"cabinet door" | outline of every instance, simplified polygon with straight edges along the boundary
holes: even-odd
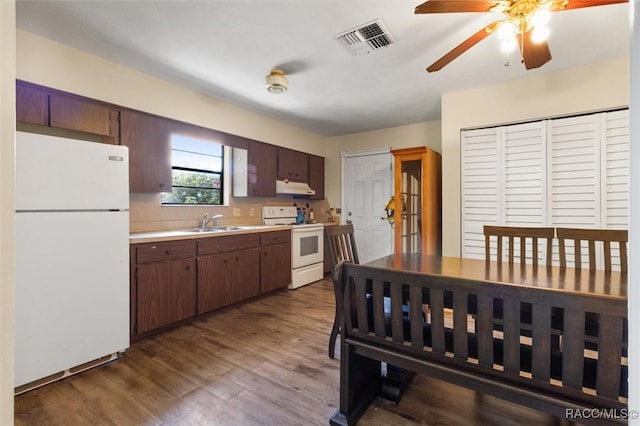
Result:
[[[286,244],[280,244],[261,247],[260,271],[261,285],[261,293],[265,293],[276,289],[284,287],[291,283],[291,243]]]
[[[196,315],[196,289],[197,285],[196,276],[196,258],[189,258],[168,262],[167,308],[168,312],[167,318],[169,323],[192,317]]]
[[[16,121],[41,125],[45,126],[48,125],[48,96],[46,92],[41,89],[18,83],[16,86]]]
[[[171,157],[171,143],[170,139],[171,121],[150,115],[131,111],[121,111],[121,144],[129,147],[130,168],[130,192],[149,193],[170,192],[172,184]]]
[[[325,158],[313,155],[309,155],[309,186],[315,190],[315,195],[308,197],[311,199],[316,200],[320,200],[324,199],[324,159]]]
[[[140,334],[195,315],[196,297],[196,271],[194,258],[164,261],[137,265],[137,333]]]
[[[202,314],[227,305],[231,303],[230,293],[233,270],[229,253],[217,254],[198,258],[197,297],[197,313]]]
[[[155,262],[137,266],[137,298],[138,302],[137,311],[137,325],[136,329],[138,334],[157,328],[169,322],[168,317],[168,312],[166,307],[167,293],[167,284],[168,262]]]
[[[230,262],[232,262],[233,277],[230,288],[230,304],[253,297],[260,294],[260,248],[238,251],[230,253]]]
[[[278,179],[287,179],[298,182],[308,182],[309,176],[309,155],[301,152],[284,148],[278,148]]]
[[[250,142],[248,157],[248,168],[247,172],[248,180],[248,192],[251,197],[276,197],[275,181],[277,177],[278,150],[275,146],[255,141]]]
[[[105,105],[87,100],[55,93],[49,94],[50,122],[50,126],[76,130],[96,134],[110,136],[116,138],[118,135],[117,111]]]

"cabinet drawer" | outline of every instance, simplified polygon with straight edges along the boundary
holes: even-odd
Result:
[[[291,242],[291,231],[287,230],[285,231],[280,231],[268,232],[260,234],[260,240],[261,246],[274,245],[274,244],[289,243]]]
[[[136,263],[139,264],[191,257],[196,257],[196,241],[168,241],[165,242],[141,244],[137,249]]]
[[[251,234],[215,237],[207,238],[198,240],[198,256],[208,255],[218,253],[230,251],[241,250],[250,248],[259,247],[260,243],[260,234],[255,233]]]

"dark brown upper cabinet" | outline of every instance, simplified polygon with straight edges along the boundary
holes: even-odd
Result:
[[[59,129],[66,129],[100,136],[100,142],[119,144],[119,110],[107,104],[71,94],[66,94],[25,82],[17,81],[16,86],[16,118],[17,122],[49,127]]]
[[[277,176],[278,148],[275,146],[256,141],[252,141],[249,145],[247,174],[248,182],[248,193],[249,197],[276,197],[276,192],[275,183]]]
[[[49,118],[51,127],[63,128],[112,137],[117,141],[119,132],[118,125],[118,111],[108,106],[85,99],[78,98],[74,96],[53,93],[49,95]]]
[[[48,126],[48,94],[42,89],[18,82],[16,85],[16,121],[21,122],[35,124],[44,126]]]
[[[173,121],[144,113],[126,110],[121,112],[121,144],[129,147],[130,193],[149,193],[170,192],[172,185],[171,154],[171,132]]]
[[[278,148],[278,179],[286,179],[297,182],[303,182],[308,183],[309,177],[309,155],[305,153],[285,148]]]
[[[315,200],[320,200],[324,199],[324,157],[317,156],[313,155],[309,155],[309,186],[315,191],[315,195],[309,197],[310,199]]]

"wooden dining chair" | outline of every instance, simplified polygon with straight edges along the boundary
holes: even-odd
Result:
[[[539,262],[539,254],[542,249],[542,241],[546,239],[545,264],[550,267],[552,260],[552,244],[555,233],[554,227],[529,227],[495,226],[485,225],[483,229],[485,238],[485,256],[486,260],[491,260],[491,245],[492,237],[496,237],[497,242],[496,251],[496,259],[498,263],[502,263],[505,257],[504,242],[506,238],[508,248],[506,259],[509,264],[513,264],[515,260],[515,251],[516,241],[519,241],[519,254],[520,264],[523,265],[527,263],[527,241],[530,241],[531,259],[533,265],[537,266]]]
[[[354,229],[352,224],[328,226],[325,227],[326,242],[328,245],[331,256],[332,266],[332,272],[336,265],[341,261],[346,261],[359,264],[359,260],[354,235]],[[341,317],[341,313],[336,302],[336,309],[334,319],[334,323],[331,331],[329,343],[329,357],[334,359],[335,353],[335,345],[337,336],[340,332]],[[339,296],[336,292],[336,298]]]
[[[598,247],[602,247],[602,255],[604,259],[604,271],[612,271],[612,260],[614,257],[613,249],[617,243],[619,250],[620,271],[626,273],[628,268],[627,252],[628,234],[628,230],[594,229],[562,228],[556,228],[559,250],[560,268],[567,268],[568,251],[566,244],[567,240],[573,241],[573,257],[575,269],[582,269],[583,263],[582,251],[584,247],[582,242],[586,242],[586,246],[588,258],[589,270],[593,270],[597,269],[597,260]]]

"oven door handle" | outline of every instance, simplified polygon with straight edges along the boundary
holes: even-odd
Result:
[[[298,234],[305,234],[322,232],[322,228],[303,228],[301,229],[293,229],[293,233]]]

